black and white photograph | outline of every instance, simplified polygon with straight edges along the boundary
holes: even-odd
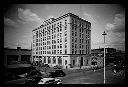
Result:
[[[3,78],[4,84],[26,84],[30,85],[30,84],[34,85],[43,84],[125,84],[125,67],[126,69],[125,62],[125,6],[121,4],[11,4],[6,8],[4,8],[4,58],[4,73]]]

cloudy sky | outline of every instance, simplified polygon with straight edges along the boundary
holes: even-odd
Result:
[[[103,31],[105,30],[107,34],[106,39],[106,47],[111,47],[122,50],[125,50],[125,9],[123,6],[116,4],[13,4],[15,5],[10,5],[9,8],[7,8],[4,14],[4,47],[16,48],[16,46],[20,46],[23,48],[28,48],[28,50],[31,46],[32,38],[32,30],[41,25],[43,21],[48,19],[51,17],[57,18],[69,12],[79,16],[80,17],[86,20],[91,22],[92,26],[91,27],[91,47],[92,49],[96,48],[103,47],[103,39],[104,39],[102,35]]]

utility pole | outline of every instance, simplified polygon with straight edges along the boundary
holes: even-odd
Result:
[[[104,36],[104,85],[105,83],[105,35],[107,35],[105,32],[105,30],[102,35]]]

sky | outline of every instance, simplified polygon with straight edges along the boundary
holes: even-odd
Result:
[[[111,48],[116,48],[117,50],[121,50],[125,51],[125,7],[121,5],[117,4],[13,4],[8,7],[4,13],[4,47],[12,48],[16,48],[17,46],[21,46],[21,48],[28,49],[32,48],[31,47],[32,37],[32,30],[38,27],[42,24],[42,22],[52,17],[57,18],[63,15],[68,13],[72,13],[79,16],[79,17],[91,22],[91,49],[95,49],[104,47],[104,39],[104,38],[102,34],[104,31],[108,34],[105,37],[105,41],[106,45],[105,46]]]

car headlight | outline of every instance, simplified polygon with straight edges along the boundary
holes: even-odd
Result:
[[[61,83],[61,80],[57,80],[60,81]]]

